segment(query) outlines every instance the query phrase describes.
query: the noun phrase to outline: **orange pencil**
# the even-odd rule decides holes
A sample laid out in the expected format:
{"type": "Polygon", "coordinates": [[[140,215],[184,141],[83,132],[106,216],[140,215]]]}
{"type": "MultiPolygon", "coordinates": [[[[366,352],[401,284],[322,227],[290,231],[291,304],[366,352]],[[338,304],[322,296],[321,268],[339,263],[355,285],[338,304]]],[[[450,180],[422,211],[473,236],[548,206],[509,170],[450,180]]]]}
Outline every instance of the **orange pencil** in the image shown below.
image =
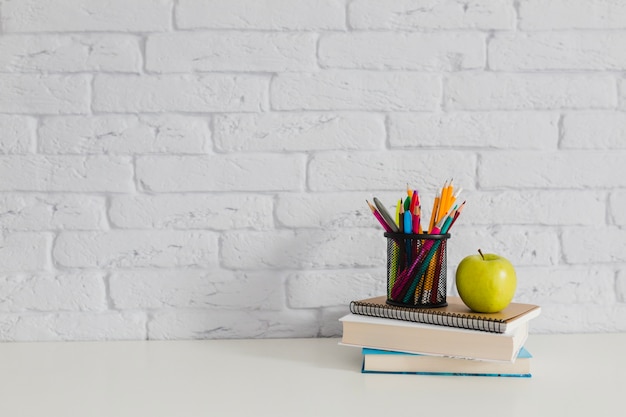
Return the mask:
{"type": "Polygon", "coordinates": [[[421,222],[421,213],[422,213],[421,209],[421,205],[417,207],[418,211],[418,220],[419,218],[418,225],[419,227],[418,232],[419,234],[423,234],[423,230],[421,222]]]}
{"type": "Polygon", "coordinates": [[[431,215],[429,227],[429,233],[431,233],[436,223],[436,218],[438,214],[439,205],[441,196],[441,192],[439,190],[434,201],[432,210],[431,215]]]}
{"type": "Polygon", "coordinates": [[[438,223],[441,219],[444,213],[445,208],[444,207],[446,197],[447,187],[447,181],[446,181],[440,191],[439,196],[439,201],[436,214],[435,217],[435,223],[438,223]]]}
{"type": "Polygon", "coordinates": [[[438,223],[441,218],[442,212],[441,214],[442,208],[442,206],[444,202],[445,197],[445,193],[447,181],[445,182],[443,186],[438,193],[439,200],[437,210],[435,213],[435,223],[438,223]]]}
{"type": "Polygon", "coordinates": [[[441,207],[438,214],[437,220],[440,220],[449,209],[450,208],[450,204],[452,189],[452,178],[450,181],[445,183],[442,192],[442,196],[440,204],[441,207]]]}
{"type": "Polygon", "coordinates": [[[450,205],[454,204],[454,203],[457,199],[459,195],[463,189],[462,188],[458,188],[460,189],[454,193],[455,194],[451,196],[450,205]]]}

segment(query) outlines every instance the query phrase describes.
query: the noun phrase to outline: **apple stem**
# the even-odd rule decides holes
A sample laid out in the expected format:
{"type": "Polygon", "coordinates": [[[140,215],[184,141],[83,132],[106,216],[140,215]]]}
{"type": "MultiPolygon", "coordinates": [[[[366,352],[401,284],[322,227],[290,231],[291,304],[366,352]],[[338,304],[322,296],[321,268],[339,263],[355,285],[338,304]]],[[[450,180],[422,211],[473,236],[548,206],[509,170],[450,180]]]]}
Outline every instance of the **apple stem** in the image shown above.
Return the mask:
{"type": "Polygon", "coordinates": [[[481,250],[482,249],[478,249],[478,251],[481,256],[483,260],[485,259],[483,254],[481,250]]]}

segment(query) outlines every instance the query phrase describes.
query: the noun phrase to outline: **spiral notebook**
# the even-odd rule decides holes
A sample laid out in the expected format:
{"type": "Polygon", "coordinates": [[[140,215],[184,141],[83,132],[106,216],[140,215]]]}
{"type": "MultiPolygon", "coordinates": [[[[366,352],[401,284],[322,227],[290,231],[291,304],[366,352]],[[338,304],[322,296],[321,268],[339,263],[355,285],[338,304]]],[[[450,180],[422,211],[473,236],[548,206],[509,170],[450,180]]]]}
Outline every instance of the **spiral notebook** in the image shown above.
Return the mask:
{"type": "Polygon", "coordinates": [[[434,308],[418,308],[402,307],[386,304],[386,296],[377,297],[354,301],[350,302],[350,312],[359,315],[386,318],[467,329],[497,333],[503,333],[538,316],[542,310],[538,305],[511,302],[503,311],[496,313],[477,313],[470,310],[458,296],[447,296],[447,306],[434,308]]]}

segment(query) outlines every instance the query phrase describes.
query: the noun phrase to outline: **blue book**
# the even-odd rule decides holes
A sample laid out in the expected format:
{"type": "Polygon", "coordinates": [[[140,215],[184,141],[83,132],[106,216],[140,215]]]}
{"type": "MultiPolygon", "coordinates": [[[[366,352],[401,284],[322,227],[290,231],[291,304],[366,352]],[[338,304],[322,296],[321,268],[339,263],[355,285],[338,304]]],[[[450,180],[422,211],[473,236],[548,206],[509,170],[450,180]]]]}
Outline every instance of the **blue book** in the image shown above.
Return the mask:
{"type": "Polygon", "coordinates": [[[442,356],[425,355],[365,348],[362,349],[363,358],[362,373],[388,373],[432,375],[479,376],[531,378],[530,363],[532,356],[523,346],[514,362],[491,361],[464,359],[442,356]]]}

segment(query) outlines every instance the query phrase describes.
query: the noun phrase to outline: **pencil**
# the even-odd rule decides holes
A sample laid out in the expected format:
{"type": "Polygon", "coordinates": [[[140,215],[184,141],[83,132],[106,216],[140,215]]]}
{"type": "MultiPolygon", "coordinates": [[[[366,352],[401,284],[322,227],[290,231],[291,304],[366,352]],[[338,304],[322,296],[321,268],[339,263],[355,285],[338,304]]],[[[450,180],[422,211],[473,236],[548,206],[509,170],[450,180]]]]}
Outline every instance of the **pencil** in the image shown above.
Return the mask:
{"type": "Polygon", "coordinates": [[[413,232],[412,217],[412,215],[410,211],[405,211],[404,214],[404,233],[409,234],[413,232]]]}
{"type": "MultiPolygon", "coordinates": [[[[435,250],[436,254],[432,257],[427,268],[423,271],[423,276],[418,278],[424,283],[420,285],[419,290],[416,294],[417,297],[422,297],[422,303],[427,303],[436,285],[438,286],[438,276],[440,272],[441,257],[444,249],[445,251],[445,242],[441,243],[438,242],[439,248],[435,250]]],[[[443,222],[440,233],[445,234],[450,227],[456,208],[456,207],[445,214],[440,222],[443,222]]]]}
{"type": "Polygon", "coordinates": [[[412,218],[413,233],[420,233],[420,223],[419,206],[415,206],[412,212],[412,214],[413,220],[412,218]]]}
{"type": "Polygon", "coordinates": [[[451,197],[452,187],[452,178],[450,181],[445,183],[442,191],[442,195],[440,203],[440,208],[438,212],[437,221],[444,217],[448,210],[449,210],[449,206],[451,197]]]}
{"type": "Polygon", "coordinates": [[[375,196],[373,199],[377,209],[382,216],[385,222],[386,222],[393,232],[398,232],[398,227],[385,207],[375,196]]]}
{"type": "Polygon", "coordinates": [[[434,201],[432,210],[431,215],[430,222],[428,230],[429,230],[429,233],[432,233],[432,231],[435,226],[438,208],[441,196],[440,191],[439,190],[434,201]]]}
{"type": "Polygon", "coordinates": [[[391,263],[388,272],[389,276],[387,290],[388,297],[391,298],[391,290],[395,283],[399,270],[399,262],[400,246],[399,242],[395,239],[388,239],[388,250],[391,249],[391,263]]]}
{"type": "Polygon", "coordinates": [[[439,283],[442,270],[443,261],[443,257],[446,250],[446,243],[444,240],[441,244],[435,259],[436,259],[435,270],[431,284],[430,293],[426,296],[430,298],[424,302],[429,302],[432,304],[438,303],[437,302],[439,291],[439,283]]]}
{"type": "Polygon", "coordinates": [[[454,203],[457,199],[459,195],[463,190],[464,189],[460,188],[451,196],[450,205],[454,204],[454,203]]]}
{"type": "Polygon", "coordinates": [[[401,226],[400,223],[400,209],[402,205],[402,199],[399,199],[398,204],[397,202],[395,216],[396,223],[399,227],[399,230],[401,226]]]}
{"type": "Polygon", "coordinates": [[[423,230],[421,222],[421,213],[422,215],[421,205],[420,205],[417,207],[418,211],[418,233],[421,234],[423,233],[423,230]]]}
{"type": "Polygon", "coordinates": [[[412,214],[414,211],[414,209],[417,203],[417,192],[415,191],[414,190],[411,197],[410,206],[410,210],[412,214]]]}
{"type": "Polygon", "coordinates": [[[367,203],[371,210],[373,214],[379,222],[386,232],[392,232],[391,228],[390,227],[385,221],[380,214],[376,209],[370,202],[366,200],[367,203]]]}
{"type": "MultiPolygon", "coordinates": [[[[434,244],[430,245],[426,251],[425,250],[426,255],[423,261],[417,265],[421,266],[420,267],[418,273],[409,274],[408,279],[412,279],[412,282],[405,294],[403,300],[404,303],[407,303],[410,298],[411,293],[415,291],[417,286],[421,280],[420,279],[430,264],[430,261],[440,245],[441,241],[437,240],[434,244]]],[[[412,266],[416,264],[417,263],[413,263],[412,266]]]]}
{"type": "Polygon", "coordinates": [[[454,215],[454,217],[451,222],[450,227],[454,224],[461,213],[461,212],[465,206],[466,201],[463,201],[463,202],[459,207],[454,215]]]}
{"type": "MultiPolygon", "coordinates": [[[[404,283],[403,287],[407,285],[408,281],[412,281],[407,291],[396,291],[403,294],[403,302],[407,303],[412,292],[416,297],[420,295],[414,292],[417,291],[418,285],[422,285],[423,291],[428,290],[428,285],[432,286],[432,282],[429,278],[427,271],[431,266],[431,262],[434,256],[437,252],[442,241],[440,240],[434,241],[430,240],[423,245],[418,256],[414,261],[409,269],[402,273],[407,272],[407,276],[403,278],[404,283]],[[419,265],[419,270],[415,271],[419,265]]],[[[433,234],[445,234],[450,228],[452,221],[452,216],[447,216],[438,222],[433,229],[433,234]]]]}

